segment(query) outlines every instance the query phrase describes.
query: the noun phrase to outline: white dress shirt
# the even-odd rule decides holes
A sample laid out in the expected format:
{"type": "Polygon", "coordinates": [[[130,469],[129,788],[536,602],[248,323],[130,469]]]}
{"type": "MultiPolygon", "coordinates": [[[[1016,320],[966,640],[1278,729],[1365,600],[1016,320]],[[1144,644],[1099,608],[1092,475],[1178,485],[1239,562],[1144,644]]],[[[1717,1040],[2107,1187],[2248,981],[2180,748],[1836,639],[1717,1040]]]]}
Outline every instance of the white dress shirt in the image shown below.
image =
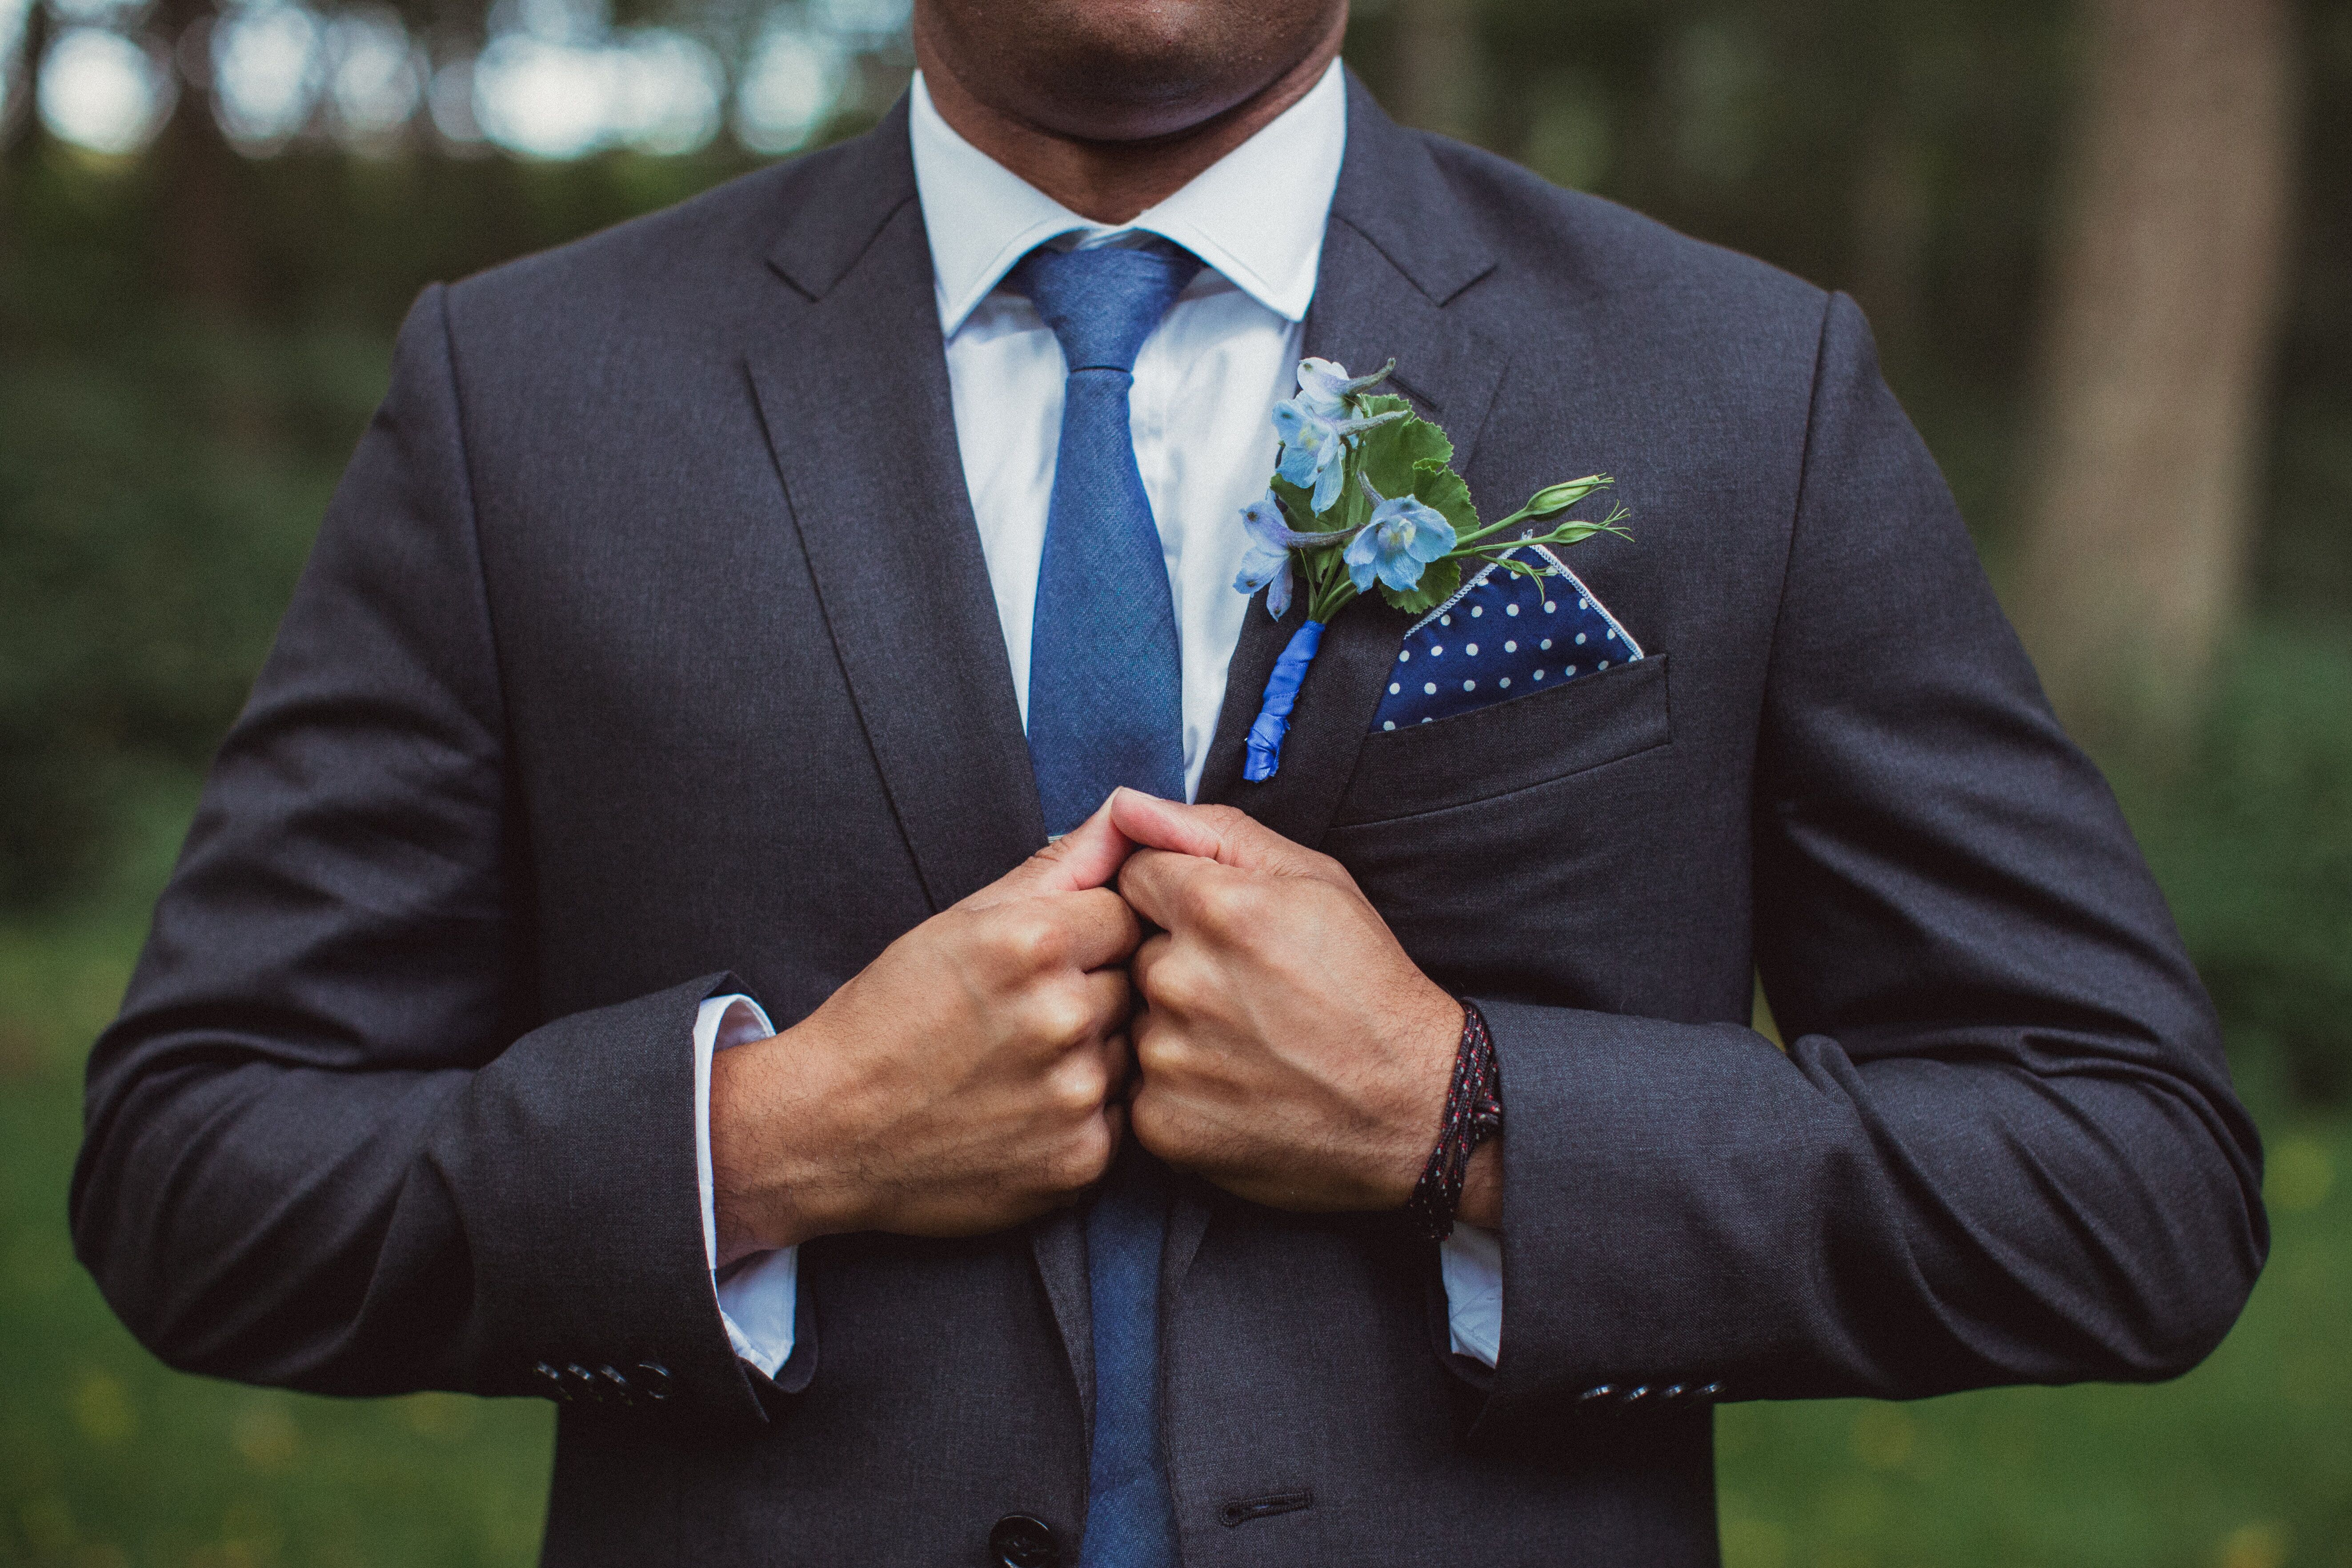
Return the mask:
{"type": "MultiPolygon", "coordinates": [[[[1088,247],[1164,237],[1205,262],[1136,357],[1130,404],[1135,454],[1162,544],[1179,631],[1186,798],[1196,794],[1249,601],[1232,584],[1249,544],[1238,514],[1263,494],[1277,454],[1270,410],[1290,394],[1345,144],[1345,82],[1338,63],[1292,108],[1169,198],[1122,226],[1096,224],[1071,212],[971,145],[939,115],[919,74],[911,86],[909,126],[918,193],[929,237],[960,451],[1024,725],[1034,605],[1058,448],[1066,371],[1059,343],[1026,299],[999,287],[1010,268],[1040,243],[1088,247]]],[[[736,1352],[772,1376],[791,1352],[797,1293],[796,1248],[745,1259],[715,1286],[736,1352]]],[[[1440,1250],[1454,1350],[1494,1364],[1502,1324],[1500,1249],[1494,1235],[1460,1226],[1440,1250]]],[[[715,1258],[715,1217],[709,1155],[708,1095],[712,1052],[772,1032],[749,997],[721,995],[704,1004],[695,1030],[698,1133],[707,1253],[715,1258]]]]}

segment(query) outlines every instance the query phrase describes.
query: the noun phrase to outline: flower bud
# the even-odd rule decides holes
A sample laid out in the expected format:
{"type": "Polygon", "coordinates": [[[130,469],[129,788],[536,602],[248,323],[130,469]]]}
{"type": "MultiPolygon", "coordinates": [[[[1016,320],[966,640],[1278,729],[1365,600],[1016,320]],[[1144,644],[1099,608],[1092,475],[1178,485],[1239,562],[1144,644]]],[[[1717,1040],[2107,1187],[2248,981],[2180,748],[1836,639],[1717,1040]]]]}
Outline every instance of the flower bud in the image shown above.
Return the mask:
{"type": "Polygon", "coordinates": [[[1613,482],[1606,476],[1595,475],[1580,479],[1552,485],[1538,491],[1531,498],[1525,510],[1528,515],[1539,517],[1559,512],[1576,504],[1595,491],[1613,482]]]}

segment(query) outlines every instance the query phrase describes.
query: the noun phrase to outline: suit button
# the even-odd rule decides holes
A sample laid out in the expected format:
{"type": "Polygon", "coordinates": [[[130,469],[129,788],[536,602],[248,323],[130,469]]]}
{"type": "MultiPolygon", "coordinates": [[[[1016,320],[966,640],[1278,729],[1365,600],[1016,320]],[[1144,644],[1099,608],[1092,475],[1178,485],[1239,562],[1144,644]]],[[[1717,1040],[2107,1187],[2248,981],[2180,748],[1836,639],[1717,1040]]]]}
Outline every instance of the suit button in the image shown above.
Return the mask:
{"type": "Polygon", "coordinates": [[[1662,1401],[1670,1402],[1679,1401],[1684,1398],[1687,1391],[1684,1384],[1676,1384],[1668,1385],[1657,1391],[1656,1397],[1662,1401]]]}
{"type": "Polygon", "coordinates": [[[1616,1392],[1614,1385],[1603,1384],[1585,1391],[1578,1396],[1578,1404],[1591,1404],[1610,1399],[1616,1392]]]}
{"type": "Polygon", "coordinates": [[[668,1399],[672,1392],[672,1380],[670,1372],[659,1363],[641,1362],[635,1367],[638,1389],[648,1398],[657,1402],[668,1399]]]}
{"type": "Polygon", "coordinates": [[[572,1397],[561,1372],[550,1363],[542,1361],[533,1364],[532,1373],[542,1393],[559,1401],[567,1400],[572,1397]]]}
{"type": "Polygon", "coordinates": [[[1711,1382],[1694,1391],[1696,1396],[1711,1403],[1721,1399],[1725,1392],[1723,1384],[1717,1382],[1711,1382]]]}
{"type": "Polygon", "coordinates": [[[625,1405],[635,1404],[635,1392],[626,1377],[610,1364],[603,1364],[594,1369],[600,1384],[607,1396],[625,1405]]]}
{"type": "Polygon", "coordinates": [[[1059,1560],[1055,1531],[1046,1522],[1027,1514],[1010,1514],[999,1520],[991,1531],[988,1544],[994,1562],[1005,1568],[1055,1568],[1059,1560]]]}

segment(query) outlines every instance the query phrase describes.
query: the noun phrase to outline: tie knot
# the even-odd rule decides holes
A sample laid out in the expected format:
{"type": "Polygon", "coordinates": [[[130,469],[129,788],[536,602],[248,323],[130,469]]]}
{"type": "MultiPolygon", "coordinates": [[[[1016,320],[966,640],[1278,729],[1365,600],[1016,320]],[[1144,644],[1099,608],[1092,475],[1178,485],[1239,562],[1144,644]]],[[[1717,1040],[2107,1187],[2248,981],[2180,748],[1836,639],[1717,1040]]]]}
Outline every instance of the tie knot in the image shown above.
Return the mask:
{"type": "Polygon", "coordinates": [[[1130,373],[1137,354],[1171,303],[1203,265],[1198,258],[1165,240],[1134,247],[1107,246],[1063,252],[1043,246],[1025,256],[1007,276],[1007,285],[1029,298],[1060,342],[1069,372],[1101,369],[1130,373]]]}

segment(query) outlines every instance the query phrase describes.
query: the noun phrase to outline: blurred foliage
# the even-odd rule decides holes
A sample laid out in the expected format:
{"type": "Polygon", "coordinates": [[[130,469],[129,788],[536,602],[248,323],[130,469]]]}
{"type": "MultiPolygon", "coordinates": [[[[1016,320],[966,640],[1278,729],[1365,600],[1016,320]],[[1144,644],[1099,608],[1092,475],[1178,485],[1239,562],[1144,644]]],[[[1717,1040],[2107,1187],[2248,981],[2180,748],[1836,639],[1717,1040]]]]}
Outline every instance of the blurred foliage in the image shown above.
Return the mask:
{"type": "Polygon", "coordinates": [[[50,143],[8,191],[9,233],[0,247],[0,909],[49,904],[104,866],[135,796],[162,771],[201,767],[244,698],[350,447],[385,385],[391,330],[418,289],[676,200],[746,166],[739,157],[659,160],[622,153],[576,163],[368,159],[302,153],[240,166],[241,184],[260,222],[249,233],[268,306],[232,320],[180,305],[155,285],[173,236],[154,229],[147,168],[109,166],[50,143]]]}
{"type": "Polygon", "coordinates": [[[2120,791],[2224,1022],[2241,1084],[2258,1103],[2344,1102],[2352,1089],[2352,624],[2266,623],[2241,639],[2196,755],[2173,777],[2147,781],[2118,773],[2120,791]]]}

